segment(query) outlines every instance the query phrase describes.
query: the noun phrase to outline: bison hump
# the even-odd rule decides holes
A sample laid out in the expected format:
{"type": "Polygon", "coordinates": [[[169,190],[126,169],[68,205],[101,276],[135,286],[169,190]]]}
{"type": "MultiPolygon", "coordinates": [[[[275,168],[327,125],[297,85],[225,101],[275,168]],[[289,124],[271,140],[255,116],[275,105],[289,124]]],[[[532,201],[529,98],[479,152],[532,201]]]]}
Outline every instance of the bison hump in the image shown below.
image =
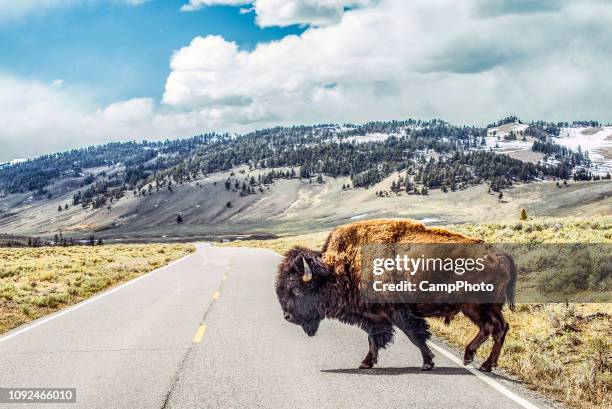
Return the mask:
{"type": "Polygon", "coordinates": [[[329,235],[322,251],[323,260],[329,266],[333,268],[336,274],[351,274],[358,282],[361,271],[361,263],[362,247],[367,244],[419,243],[483,243],[480,239],[473,238],[442,228],[435,227],[429,228],[419,222],[408,219],[379,219],[359,222],[336,227],[329,235]]]}

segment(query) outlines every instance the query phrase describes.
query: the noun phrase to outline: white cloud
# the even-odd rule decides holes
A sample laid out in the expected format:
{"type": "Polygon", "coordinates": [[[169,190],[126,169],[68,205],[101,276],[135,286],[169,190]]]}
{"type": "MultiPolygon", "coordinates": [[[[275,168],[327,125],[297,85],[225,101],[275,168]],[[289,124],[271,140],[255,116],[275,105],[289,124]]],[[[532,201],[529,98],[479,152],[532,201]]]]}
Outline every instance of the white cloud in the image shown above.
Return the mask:
{"type": "MultiPolygon", "coordinates": [[[[381,0],[370,5],[343,12],[340,22],[322,27],[311,27],[299,36],[292,35],[275,42],[260,44],[252,51],[242,50],[234,43],[217,36],[197,37],[187,46],[174,53],[163,99],[165,104],[183,109],[220,109],[221,115],[236,117],[238,112],[248,109],[257,124],[273,121],[288,123],[327,121],[362,121],[372,119],[438,116],[455,122],[484,123],[512,112],[527,118],[562,119],[587,118],[610,119],[608,109],[612,100],[612,84],[607,75],[612,68],[612,6],[602,2],[584,0],[565,3],[558,7],[534,8],[527,2],[507,8],[507,1],[498,1],[495,9],[479,0],[460,2],[449,0],[381,0]]],[[[258,0],[253,5],[272,4],[277,0],[258,0]]],[[[282,3],[311,4],[307,1],[292,1],[282,3]]],[[[281,14],[280,3],[276,11],[281,14]]]]}
{"type": "Polygon", "coordinates": [[[181,7],[181,11],[195,11],[205,7],[221,5],[228,6],[237,6],[246,5],[252,2],[249,0],[190,0],[189,2],[181,7]]]}
{"type": "MultiPolygon", "coordinates": [[[[190,136],[222,125],[218,119],[220,110],[194,110],[188,113],[168,112],[157,106],[151,98],[137,98],[102,106],[95,103],[95,96],[74,88],[49,85],[0,74],[0,147],[0,163],[18,157],[31,157],[50,152],[112,141],[122,141],[136,139],[163,139],[170,137],[190,136]]],[[[229,117],[224,113],[223,118],[229,117]]]]}
{"type": "Polygon", "coordinates": [[[580,119],[612,120],[609,109],[612,104],[612,42],[612,6],[605,2],[593,0],[568,0],[558,7],[508,6],[507,0],[497,0],[495,7],[480,0],[457,1],[453,0],[381,0],[342,13],[339,21],[319,27],[310,27],[299,35],[293,35],[246,50],[219,36],[197,37],[173,54],[161,104],[149,98],[135,98],[105,106],[97,105],[95,97],[65,84],[42,84],[0,74],[0,160],[112,140],[147,139],[186,136],[207,131],[242,131],[274,125],[331,122],[361,122],[372,120],[437,117],[461,124],[485,124],[508,114],[516,114],[525,119],[567,120],[580,119]]]}
{"type": "Polygon", "coordinates": [[[257,0],[254,4],[254,10],[257,16],[257,24],[263,27],[278,26],[286,26],[296,24],[301,24],[318,26],[322,26],[332,24],[339,22],[343,15],[345,8],[367,5],[370,2],[366,0],[355,1],[347,0],[257,0]]]}
{"type": "Polygon", "coordinates": [[[234,6],[253,5],[250,9],[241,9],[241,13],[249,11],[255,11],[257,24],[262,27],[279,26],[288,26],[293,24],[319,26],[337,23],[341,18],[347,8],[369,5],[372,0],[191,0],[180,9],[186,11],[194,11],[205,7],[219,5],[234,6]]]}

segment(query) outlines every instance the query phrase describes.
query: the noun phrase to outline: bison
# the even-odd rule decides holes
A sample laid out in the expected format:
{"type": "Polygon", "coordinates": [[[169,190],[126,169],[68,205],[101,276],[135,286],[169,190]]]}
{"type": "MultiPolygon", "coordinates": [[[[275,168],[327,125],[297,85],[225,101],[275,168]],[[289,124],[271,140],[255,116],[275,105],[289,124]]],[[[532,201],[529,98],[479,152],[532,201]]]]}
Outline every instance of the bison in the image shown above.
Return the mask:
{"type": "MultiPolygon", "coordinates": [[[[336,319],[347,324],[358,326],[368,334],[369,350],[358,368],[363,369],[372,368],[377,362],[379,350],[387,347],[393,340],[395,327],[399,328],[421,352],[423,361],[421,370],[431,370],[434,366],[434,355],[425,342],[431,335],[424,317],[442,317],[448,325],[455,315],[461,312],[480,328],[478,334],[465,348],[464,364],[471,363],[478,348],[491,335],[494,343],[489,357],[480,365],[480,370],[489,371],[496,366],[509,326],[502,313],[504,303],[373,303],[364,301],[359,290],[362,246],[368,243],[482,243],[482,241],[440,228],[427,228],[423,224],[408,220],[373,220],[337,227],[328,237],[321,252],[297,246],[287,252],[279,266],[275,283],[276,293],[285,318],[288,322],[300,325],[308,336],[314,336],[323,318],[336,319]]],[[[516,280],[516,270],[512,258],[504,253],[498,251],[493,258],[496,263],[495,273],[505,295],[505,301],[514,311],[514,291],[516,280]]]]}

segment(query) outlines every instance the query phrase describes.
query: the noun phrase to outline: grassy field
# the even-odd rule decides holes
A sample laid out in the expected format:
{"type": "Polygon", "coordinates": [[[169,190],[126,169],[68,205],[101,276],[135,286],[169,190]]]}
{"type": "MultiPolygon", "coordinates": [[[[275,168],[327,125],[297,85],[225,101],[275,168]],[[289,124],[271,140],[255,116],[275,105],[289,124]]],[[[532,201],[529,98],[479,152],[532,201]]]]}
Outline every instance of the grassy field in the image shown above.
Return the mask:
{"type": "MultiPolygon", "coordinates": [[[[504,371],[520,378],[530,388],[574,408],[612,408],[612,304],[518,304],[516,313],[506,310],[505,314],[511,326],[499,364],[504,371]]],[[[587,219],[541,219],[522,222],[499,224],[464,224],[447,227],[494,243],[612,243],[612,217],[594,217],[587,219]]],[[[435,334],[462,350],[476,334],[476,327],[463,316],[459,316],[447,327],[441,320],[429,319],[430,324],[435,334]]],[[[329,232],[322,232],[267,241],[246,241],[223,244],[234,246],[263,247],[282,253],[297,243],[312,248],[320,248],[329,232]]],[[[478,352],[481,359],[487,356],[491,346],[490,339],[478,352]]]]}
{"type": "Polygon", "coordinates": [[[194,251],[195,247],[190,244],[132,244],[128,245],[113,245],[95,246],[20,248],[0,248],[0,330],[0,334],[28,322],[89,297],[94,294],[153,270],[194,251]]]}

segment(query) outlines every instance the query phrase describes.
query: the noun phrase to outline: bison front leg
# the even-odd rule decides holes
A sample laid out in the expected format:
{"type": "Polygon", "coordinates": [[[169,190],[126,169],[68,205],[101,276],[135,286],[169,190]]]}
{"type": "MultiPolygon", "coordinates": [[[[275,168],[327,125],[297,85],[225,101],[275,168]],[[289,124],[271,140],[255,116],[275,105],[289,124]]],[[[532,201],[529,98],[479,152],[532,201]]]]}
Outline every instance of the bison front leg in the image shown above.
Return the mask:
{"type": "Polygon", "coordinates": [[[410,311],[397,311],[393,316],[393,323],[404,332],[413,344],[418,347],[421,353],[423,361],[421,370],[426,371],[430,370],[435,366],[433,359],[435,356],[428,346],[426,342],[430,336],[429,327],[426,321],[422,318],[414,316],[410,311]]]}
{"type": "Polygon", "coordinates": [[[380,324],[376,326],[365,329],[368,334],[368,339],[369,349],[367,355],[360,364],[359,369],[370,369],[377,363],[379,350],[385,348],[393,340],[393,330],[392,326],[388,325],[381,326],[380,324]]]}
{"type": "Polygon", "coordinates": [[[359,369],[369,369],[373,367],[377,363],[378,355],[378,349],[375,344],[371,336],[368,336],[369,349],[366,356],[360,364],[359,369]]]}

